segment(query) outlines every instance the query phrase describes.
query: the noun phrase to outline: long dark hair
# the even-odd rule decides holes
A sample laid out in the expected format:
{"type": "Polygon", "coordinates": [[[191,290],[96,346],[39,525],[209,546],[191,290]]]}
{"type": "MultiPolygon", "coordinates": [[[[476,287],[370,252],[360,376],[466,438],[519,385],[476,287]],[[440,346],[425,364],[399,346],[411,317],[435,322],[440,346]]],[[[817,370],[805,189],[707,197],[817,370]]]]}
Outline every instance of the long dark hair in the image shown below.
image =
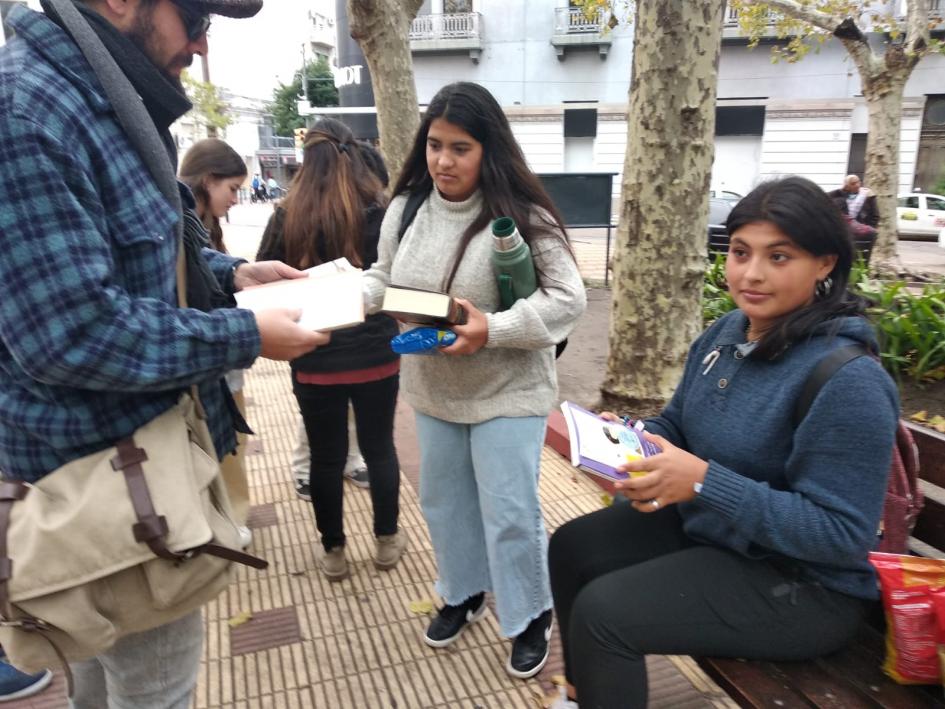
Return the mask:
{"type": "Polygon", "coordinates": [[[366,166],[351,130],[336,119],[322,118],[307,133],[304,144],[303,166],[294,178],[284,201],[285,218],[283,231],[286,263],[299,268],[306,268],[345,256],[354,266],[363,266],[363,231],[366,209],[375,204],[383,204],[382,187],[377,176],[366,166]]]}
{"type": "Polygon", "coordinates": [[[449,290],[468,244],[475,235],[487,227],[493,219],[502,216],[512,217],[525,241],[530,244],[538,238],[562,238],[567,244],[567,237],[563,221],[537,176],[528,167],[521,149],[514,137],[507,119],[495,98],[482,86],[469,82],[458,82],[443,87],[430,102],[393,192],[394,196],[409,192],[431,192],[434,183],[427,169],[426,150],[429,130],[433,120],[440,118],[461,128],[482,144],[483,151],[479,185],[483,198],[483,210],[463,234],[444,288],[449,290]]]}
{"type": "Polygon", "coordinates": [[[236,177],[246,178],[248,172],[246,164],[237,152],[224,141],[214,138],[209,138],[197,142],[188,150],[180,166],[179,173],[180,180],[189,186],[198,203],[198,215],[209,233],[211,246],[216,250],[227,253],[219,220],[209,211],[209,196],[205,183],[207,179],[221,180],[236,177]]]}
{"type": "Polygon", "coordinates": [[[752,356],[767,359],[777,357],[791,344],[809,336],[819,324],[841,317],[863,315],[867,304],[864,299],[849,292],[848,287],[854,252],[850,231],[836,206],[821,188],[807,178],[793,176],[762,183],[739,202],[728,215],[727,228],[731,237],[741,228],[752,223],[767,222],[776,226],[799,247],[815,256],[834,255],[838,258],[828,277],[830,285],[826,292],[822,288],[810,304],[782,316],[763,335],[752,356]]]}

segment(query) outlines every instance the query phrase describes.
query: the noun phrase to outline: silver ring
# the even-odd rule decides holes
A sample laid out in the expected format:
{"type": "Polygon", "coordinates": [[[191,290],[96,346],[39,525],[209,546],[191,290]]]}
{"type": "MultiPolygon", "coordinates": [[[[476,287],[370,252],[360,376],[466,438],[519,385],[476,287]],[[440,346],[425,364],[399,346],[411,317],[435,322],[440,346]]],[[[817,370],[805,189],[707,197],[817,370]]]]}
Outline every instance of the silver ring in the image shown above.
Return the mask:
{"type": "Polygon", "coordinates": [[[650,500],[650,504],[655,508],[653,509],[658,509],[660,508],[660,504],[658,500],[654,498],[654,499],[650,500]]]}

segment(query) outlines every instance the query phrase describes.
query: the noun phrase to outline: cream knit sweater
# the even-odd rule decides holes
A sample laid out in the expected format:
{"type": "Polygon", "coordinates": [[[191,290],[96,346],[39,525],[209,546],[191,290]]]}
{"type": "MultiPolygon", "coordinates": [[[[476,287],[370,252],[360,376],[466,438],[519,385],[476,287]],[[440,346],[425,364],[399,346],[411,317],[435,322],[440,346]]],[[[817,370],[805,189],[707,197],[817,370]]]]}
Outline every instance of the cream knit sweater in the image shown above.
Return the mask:
{"type": "MultiPolygon", "coordinates": [[[[411,355],[402,356],[402,390],[409,403],[421,413],[455,423],[478,423],[497,417],[546,416],[558,398],[553,346],[568,335],[586,306],[586,294],[576,263],[561,240],[547,237],[532,244],[532,251],[541,288],[526,299],[520,299],[508,311],[496,312],[501,304],[491,261],[492,236],[488,227],[471,240],[450,290],[451,295],[467,299],[488,315],[488,340],[484,348],[471,356],[411,355]]],[[[399,244],[397,234],[406,199],[403,195],[393,199],[381,227],[378,260],[365,274],[366,307],[370,314],[379,310],[387,284],[442,290],[461,236],[483,207],[480,192],[461,203],[445,201],[434,188],[399,244]]]]}

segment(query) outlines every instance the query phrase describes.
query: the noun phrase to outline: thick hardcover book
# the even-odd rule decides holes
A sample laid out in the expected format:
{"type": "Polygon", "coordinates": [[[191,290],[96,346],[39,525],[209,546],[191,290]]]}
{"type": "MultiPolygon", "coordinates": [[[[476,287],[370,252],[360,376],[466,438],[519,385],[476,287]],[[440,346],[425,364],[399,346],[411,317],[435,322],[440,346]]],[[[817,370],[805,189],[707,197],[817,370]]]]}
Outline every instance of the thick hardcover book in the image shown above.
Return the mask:
{"type": "Polygon", "coordinates": [[[288,279],[246,288],[236,293],[237,306],[257,312],[272,308],[302,308],[299,325],[311,330],[328,331],[352,326],[364,322],[362,272],[352,267],[343,259],[308,270],[309,278],[288,279]]]}
{"type": "Polygon", "coordinates": [[[560,405],[568,430],[572,465],[590,473],[612,481],[623,480],[634,475],[618,471],[617,466],[647,457],[661,452],[657,446],[645,440],[639,432],[621,422],[607,421],[575,404],[566,401],[560,405]]]}
{"type": "Polygon", "coordinates": [[[415,288],[392,285],[386,288],[381,311],[397,318],[410,322],[448,328],[453,325],[465,324],[467,317],[465,310],[449,294],[415,288]]]}

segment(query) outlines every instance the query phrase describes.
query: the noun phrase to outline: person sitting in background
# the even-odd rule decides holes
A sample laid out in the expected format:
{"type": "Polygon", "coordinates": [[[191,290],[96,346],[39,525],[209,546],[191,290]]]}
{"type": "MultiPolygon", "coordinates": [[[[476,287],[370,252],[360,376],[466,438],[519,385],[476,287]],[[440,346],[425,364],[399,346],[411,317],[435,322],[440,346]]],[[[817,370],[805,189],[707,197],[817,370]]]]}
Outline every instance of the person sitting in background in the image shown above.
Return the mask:
{"type": "Polygon", "coordinates": [[[731,240],[725,275],[738,309],[719,319],[691,345],[681,383],[661,415],[645,420],[646,437],[663,452],[623,467],[644,473],[615,484],[633,503],[613,506],[566,523],[552,537],[549,550],[552,590],[560,624],[568,688],[554,709],[645,707],[647,699],[646,654],[682,654],[778,661],[803,660],[838,650],[853,638],[867,608],[878,598],[877,581],[867,556],[876,543],[899,408],[896,386],[874,357],[859,357],[845,364],[825,383],[799,425],[792,420],[795,404],[812,371],[824,357],[846,345],[860,344],[876,354],[878,347],[862,299],[846,290],[854,254],[848,231],[825,193],[807,178],[791,177],[760,185],[734,207],[726,222],[731,240]]]}
{"type": "Polygon", "coordinates": [[[868,188],[862,186],[860,178],[854,174],[846,176],[842,188],[833,190],[826,194],[832,199],[840,197],[846,200],[846,213],[851,219],[875,229],[879,223],[879,214],[876,202],[876,198],[868,188]]]}

